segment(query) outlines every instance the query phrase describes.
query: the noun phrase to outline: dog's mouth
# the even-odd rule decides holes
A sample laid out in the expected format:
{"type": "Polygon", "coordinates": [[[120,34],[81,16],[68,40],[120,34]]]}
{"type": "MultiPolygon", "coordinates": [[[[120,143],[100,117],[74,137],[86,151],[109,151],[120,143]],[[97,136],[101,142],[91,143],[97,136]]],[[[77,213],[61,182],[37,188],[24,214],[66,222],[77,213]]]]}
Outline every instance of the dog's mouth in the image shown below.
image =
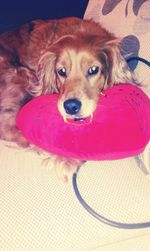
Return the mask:
{"type": "Polygon", "coordinates": [[[75,125],[83,125],[91,123],[93,118],[93,114],[89,115],[91,116],[83,117],[72,117],[74,118],[68,117],[64,117],[64,122],[67,123],[75,125]]]}
{"type": "Polygon", "coordinates": [[[83,117],[76,117],[72,120],[77,121],[82,121],[86,120],[86,116],[85,118],[83,117]]]}

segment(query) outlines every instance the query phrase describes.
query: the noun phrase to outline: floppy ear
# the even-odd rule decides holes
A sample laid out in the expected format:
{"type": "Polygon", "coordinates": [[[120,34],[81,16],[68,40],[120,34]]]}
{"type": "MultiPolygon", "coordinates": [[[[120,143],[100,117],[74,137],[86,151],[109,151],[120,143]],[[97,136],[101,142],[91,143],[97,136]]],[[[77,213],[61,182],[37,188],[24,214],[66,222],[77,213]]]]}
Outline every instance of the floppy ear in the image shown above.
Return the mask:
{"type": "Polygon", "coordinates": [[[38,78],[40,83],[41,89],[41,93],[58,93],[58,89],[56,81],[56,74],[55,70],[56,60],[56,54],[52,52],[46,52],[40,59],[39,61],[37,73],[38,78]]]}
{"type": "Polygon", "coordinates": [[[102,49],[102,53],[105,58],[105,63],[107,66],[107,73],[106,82],[107,80],[106,86],[111,86],[118,83],[135,83],[136,81],[134,77],[134,73],[132,73],[127,64],[125,60],[121,54],[117,43],[115,42],[108,42],[108,43],[105,48],[102,49]]]}

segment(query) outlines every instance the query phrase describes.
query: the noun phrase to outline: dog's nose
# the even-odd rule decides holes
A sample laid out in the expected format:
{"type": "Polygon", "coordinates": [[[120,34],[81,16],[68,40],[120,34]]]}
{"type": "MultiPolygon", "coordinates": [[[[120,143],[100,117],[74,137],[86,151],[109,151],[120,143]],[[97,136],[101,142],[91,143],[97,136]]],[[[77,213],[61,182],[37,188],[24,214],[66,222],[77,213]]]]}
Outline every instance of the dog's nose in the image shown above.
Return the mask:
{"type": "Polygon", "coordinates": [[[82,105],[80,101],[77,99],[69,99],[65,101],[64,104],[64,108],[67,114],[72,115],[74,115],[78,113],[81,108],[81,104],[82,105]]]}

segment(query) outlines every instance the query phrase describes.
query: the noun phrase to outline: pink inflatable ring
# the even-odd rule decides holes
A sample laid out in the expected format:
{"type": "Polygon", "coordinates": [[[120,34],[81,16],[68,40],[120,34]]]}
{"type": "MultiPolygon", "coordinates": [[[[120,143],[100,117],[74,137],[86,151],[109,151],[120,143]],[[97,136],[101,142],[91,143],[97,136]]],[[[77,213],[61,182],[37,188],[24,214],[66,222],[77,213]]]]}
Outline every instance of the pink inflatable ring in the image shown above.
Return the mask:
{"type": "Polygon", "coordinates": [[[23,107],[17,116],[17,125],[23,135],[27,138],[29,142],[51,153],[54,153],[62,156],[84,160],[106,160],[123,158],[139,154],[145,149],[150,137],[150,99],[146,96],[142,90],[135,86],[130,84],[118,84],[104,91],[104,95],[100,97],[98,105],[92,120],[88,119],[83,122],[66,123],[59,112],[57,106],[59,95],[54,94],[50,95],[42,95],[32,100],[23,107]]]}

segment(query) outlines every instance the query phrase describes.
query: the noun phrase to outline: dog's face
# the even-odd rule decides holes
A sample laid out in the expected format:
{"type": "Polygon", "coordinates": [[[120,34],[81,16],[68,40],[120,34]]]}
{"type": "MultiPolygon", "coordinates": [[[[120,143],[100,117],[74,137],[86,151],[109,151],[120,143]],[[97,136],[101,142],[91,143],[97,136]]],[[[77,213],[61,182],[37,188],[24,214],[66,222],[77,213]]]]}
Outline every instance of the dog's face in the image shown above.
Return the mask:
{"type": "Polygon", "coordinates": [[[83,119],[92,115],[95,110],[101,91],[117,82],[124,82],[128,80],[131,80],[132,76],[120,54],[120,53],[114,41],[110,44],[110,42],[101,41],[96,37],[90,37],[86,36],[82,37],[66,36],[59,39],[45,54],[41,59],[39,65],[39,73],[43,86],[43,92],[45,93],[60,92],[60,97],[58,103],[58,108],[64,119],[69,118],[77,120],[83,119]]]}
{"type": "Polygon", "coordinates": [[[83,119],[93,114],[96,106],[97,101],[101,91],[103,88],[105,79],[102,73],[102,63],[98,59],[98,58],[88,51],[84,50],[77,50],[73,48],[69,49],[62,50],[62,51],[58,58],[56,65],[57,82],[60,88],[61,96],[59,100],[58,105],[59,110],[63,117],[70,117],[76,119],[83,119]]]}

